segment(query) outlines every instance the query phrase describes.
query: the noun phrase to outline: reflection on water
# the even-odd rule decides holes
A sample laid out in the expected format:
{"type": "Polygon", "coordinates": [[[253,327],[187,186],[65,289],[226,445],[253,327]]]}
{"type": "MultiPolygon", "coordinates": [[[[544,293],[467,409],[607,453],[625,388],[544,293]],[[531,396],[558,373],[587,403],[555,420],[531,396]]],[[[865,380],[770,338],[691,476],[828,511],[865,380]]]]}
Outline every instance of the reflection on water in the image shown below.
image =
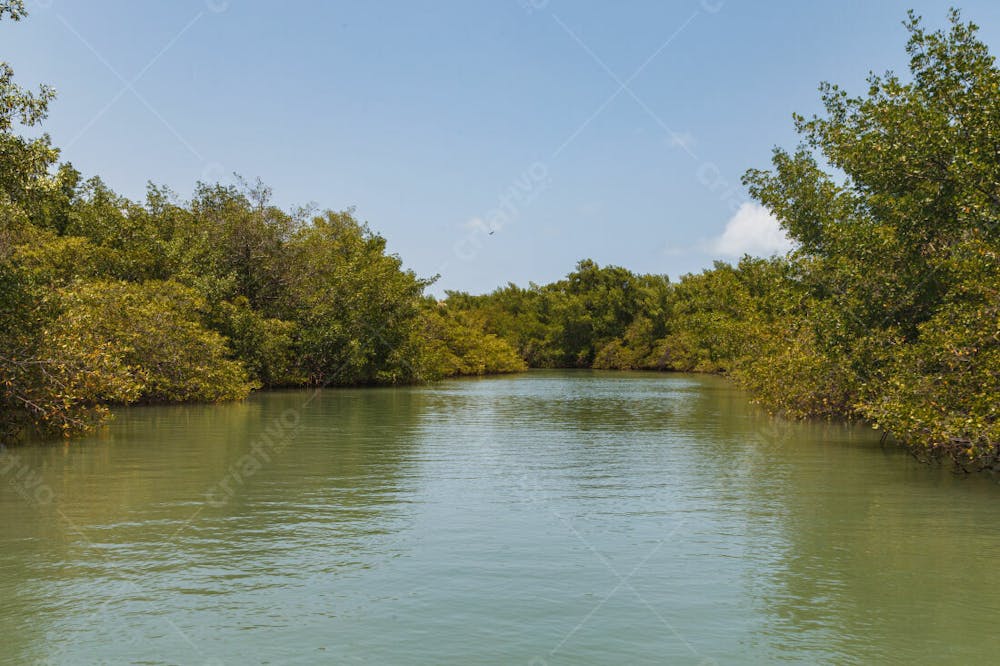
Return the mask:
{"type": "Polygon", "coordinates": [[[957,478],[945,469],[919,466],[898,450],[879,448],[877,435],[859,427],[781,422],[747,406],[745,396],[715,377],[578,371],[447,382],[423,388],[269,392],[237,405],[126,409],[112,426],[87,441],[7,450],[0,463],[0,663],[430,663],[789,662],[971,663],[987,661],[1000,651],[994,620],[1000,605],[991,582],[1000,551],[1000,488],[984,478],[957,478]]]}

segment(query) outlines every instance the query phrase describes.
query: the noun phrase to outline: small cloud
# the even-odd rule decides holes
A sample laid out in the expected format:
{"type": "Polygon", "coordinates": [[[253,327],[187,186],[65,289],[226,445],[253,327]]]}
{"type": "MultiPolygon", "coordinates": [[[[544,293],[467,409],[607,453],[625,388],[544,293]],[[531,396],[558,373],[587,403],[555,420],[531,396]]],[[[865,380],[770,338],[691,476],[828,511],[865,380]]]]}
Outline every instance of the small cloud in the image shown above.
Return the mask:
{"type": "Polygon", "coordinates": [[[786,253],[794,247],[794,243],[780,226],[778,220],[767,208],[752,202],[742,204],[727,224],[722,234],[708,245],[712,251],[725,256],[737,257],[747,254],[755,256],[768,256],[786,253]]]}

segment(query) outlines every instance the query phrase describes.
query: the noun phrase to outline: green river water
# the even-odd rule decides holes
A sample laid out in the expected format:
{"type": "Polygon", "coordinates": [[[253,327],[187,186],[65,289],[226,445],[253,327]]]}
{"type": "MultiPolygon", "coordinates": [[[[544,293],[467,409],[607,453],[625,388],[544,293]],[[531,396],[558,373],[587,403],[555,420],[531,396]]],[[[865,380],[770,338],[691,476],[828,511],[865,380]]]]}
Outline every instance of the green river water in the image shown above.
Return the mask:
{"type": "Polygon", "coordinates": [[[659,374],[539,371],[510,377],[450,381],[423,387],[261,393],[238,405],[127,408],[108,428],[81,442],[21,446],[0,452],[0,664],[400,664],[835,663],[960,664],[1000,662],[1000,486],[988,478],[956,476],[948,467],[921,466],[864,427],[777,421],[747,404],[745,395],[717,377],[659,374]]]}

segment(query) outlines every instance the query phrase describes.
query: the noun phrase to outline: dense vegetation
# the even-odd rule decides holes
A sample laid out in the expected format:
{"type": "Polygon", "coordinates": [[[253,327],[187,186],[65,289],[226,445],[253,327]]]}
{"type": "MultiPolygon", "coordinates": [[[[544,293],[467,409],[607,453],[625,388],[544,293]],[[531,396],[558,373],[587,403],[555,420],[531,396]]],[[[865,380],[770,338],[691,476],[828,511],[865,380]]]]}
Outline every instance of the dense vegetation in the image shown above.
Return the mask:
{"type": "MultiPolygon", "coordinates": [[[[213,401],[241,398],[257,387],[394,383],[413,382],[451,375],[517,371],[525,364],[504,341],[483,331],[476,317],[452,312],[422,294],[429,282],[402,268],[400,258],[387,254],[385,240],[354,218],[351,211],[285,212],[270,203],[270,191],[259,184],[234,186],[199,184],[191,200],[183,202],[164,188],[150,186],[144,202],[119,197],[97,178],[86,180],[68,163],[58,164],[59,153],[46,135],[30,139],[18,133],[43,121],[54,91],[44,87],[33,93],[15,84],[11,67],[0,63],[0,438],[7,440],[27,425],[45,432],[73,434],[102,421],[109,405],[138,402],[213,401]]],[[[0,0],[0,18],[19,20],[26,13],[19,0],[0,0]]]]}
{"type": "MultiPolygon", "coordinates": [[[[86,180],[60,157],[47,136],[27,139],[15,130],[43,121],[53,91],[28,92],[15,84],[9,67],[0,64],[0,436],[28,426],[69,434],[101,421],[108,403],[238,399],[256,387],[414,382],[452,375],[516,371],[526,367],[579,367],[726,372],[772,410],[795,416],[861,418],[888,432],[922,458],[947,456],[969,469],[1000,468],[1000,71],[976,31],[953,11],[948,31],[928,32],[910,15],[910,77],[871,76],[866,94],[854,98],[833,84],[821,86],[824,115],[794,120],[803,142],[792,151],[776,149],[771,170],[749,170],[744,179],[752,195],[773,211],[798,248],[785,257],[724,263],[677,281],[583,261],[563,280],[544,286],[507,286],[485,296],[451,293],[443,303],[424,295],[427,284],[385,251],[385,241],[348,212],[284,211],[272,205],[265,186],[199,184],[189,202],[153,185],[141,203],[118,196],[97,178],[86,180]]],[[[18,0],[0,0],[0,17],[20,19],[24,12],[18,0]]]]}
{"type": "Polygon", "coordinates": [[[789,256],[767,260],[746,257],[735,266],[723,264],[669,286],[665,279],[582,262],[565,280],[546,286],[506,287],[486,296],[450,295],[448,305],[483,316],[488,329],[511,342],[532,365],[727,371],[767,407],[790,415],[862,418],[890,433],[921,458],[948,456],[967,469],[1000,469],[1000,119],[1000,71],[974,28],[953,11],[949,31],[927,32],[912,13],[908,21],[911,80],[905,82],[894,74],[870,77],[866,95],[853,97],[834,85],[822,85],[823,116],[794,118],[803,142],[793,151],[775,150],[772,170],[750,170],[743,179],[753,195],[773,212],[798,246],[789,256]]]}

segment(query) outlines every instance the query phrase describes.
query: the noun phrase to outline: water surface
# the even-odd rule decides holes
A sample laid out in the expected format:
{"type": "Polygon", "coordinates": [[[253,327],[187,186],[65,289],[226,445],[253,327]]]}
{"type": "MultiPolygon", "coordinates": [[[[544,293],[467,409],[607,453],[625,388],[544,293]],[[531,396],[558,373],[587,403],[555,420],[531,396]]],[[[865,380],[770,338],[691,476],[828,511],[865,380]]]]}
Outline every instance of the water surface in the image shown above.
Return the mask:
{"type": "Polygon", "coordinates": [[[72,443],[8,449],[0,463],[0,663],[275,664],[354,663],[488,664],[723,663],[990,663],[1000,654],[996,573],[1000,557],[1000,487],[987,479],[957,477],[947,469],[919,465],[895,448],[880,449],[877,434],[856,426],[784,423],[748,406],[746,396],[718,377],[577,371],[451,381],[426,387],[262,393],[239,405],[130,408],[96,436],[72,443]]]}

